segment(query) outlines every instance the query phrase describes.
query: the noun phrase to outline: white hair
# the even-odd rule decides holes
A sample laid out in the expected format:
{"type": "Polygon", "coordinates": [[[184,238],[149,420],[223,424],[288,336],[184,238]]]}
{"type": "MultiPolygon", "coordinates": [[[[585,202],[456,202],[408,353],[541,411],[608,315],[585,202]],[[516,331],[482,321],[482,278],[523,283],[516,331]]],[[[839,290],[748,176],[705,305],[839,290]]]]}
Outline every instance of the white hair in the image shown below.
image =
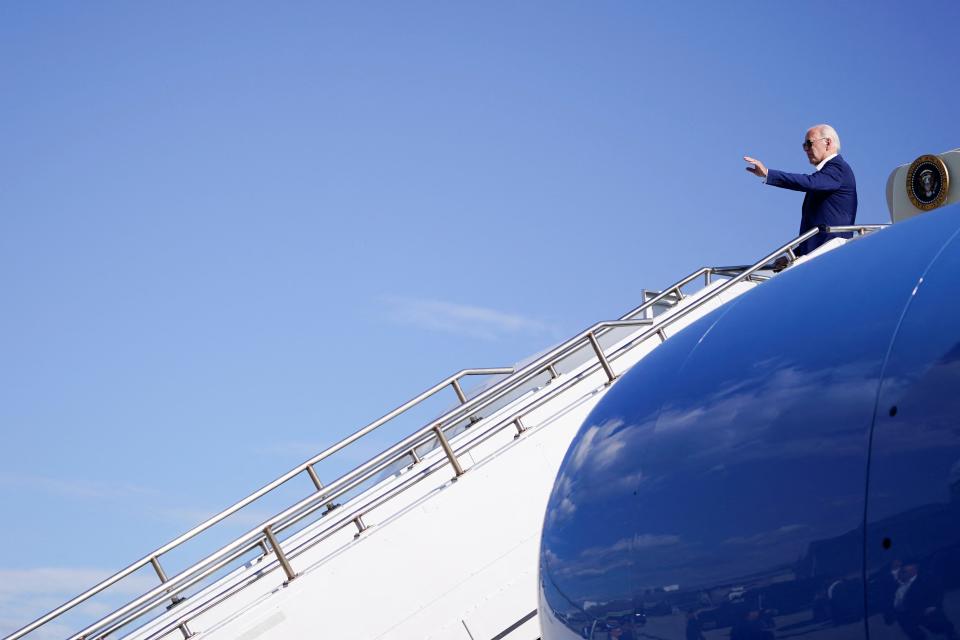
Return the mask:
{"type": "Polygon", "coordinates": [[[827,124],[820,124],[811,128],[817,131],[817,135],[820,137],[830,138],[833,142],[835,151],[840,152],[841,144],[839,136],[834,128],[827,124]]]}

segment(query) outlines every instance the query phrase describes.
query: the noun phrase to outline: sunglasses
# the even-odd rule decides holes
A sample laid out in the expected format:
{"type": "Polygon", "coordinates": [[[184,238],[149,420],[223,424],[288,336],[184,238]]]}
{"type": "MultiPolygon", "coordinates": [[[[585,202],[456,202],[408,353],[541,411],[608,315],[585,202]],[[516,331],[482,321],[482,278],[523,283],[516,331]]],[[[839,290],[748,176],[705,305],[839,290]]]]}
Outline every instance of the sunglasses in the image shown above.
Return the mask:
{"type": "Polygon", "coordinates": [[[820,140],[825,140],[830,138],[827,137],[822,137],[817,139],[810,141],[812,140],[805,140],[802,144],[803,149],[808,149],[812,147],[814,143],[820,140]]]}

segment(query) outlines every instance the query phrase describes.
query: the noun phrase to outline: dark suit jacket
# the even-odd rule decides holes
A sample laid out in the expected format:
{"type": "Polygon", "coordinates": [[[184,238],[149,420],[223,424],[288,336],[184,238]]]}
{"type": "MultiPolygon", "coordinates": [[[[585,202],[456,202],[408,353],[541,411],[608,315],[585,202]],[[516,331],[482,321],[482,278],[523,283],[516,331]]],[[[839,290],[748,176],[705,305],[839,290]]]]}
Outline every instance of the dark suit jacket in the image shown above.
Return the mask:
{"type": "Polygon", "coordinates": [[[903,613],[913,619],[919,621],[923,619],[927,608],[934,607],[942,609],[944,594],[944,590],[937,580],[928,575],[922,574],[914,581],[905,594],[902,605],[903,613]]]}
{"type": "MultiPolygon", "coordinates": [[[[773,186],[806,192],[802,207],[802,217],[800,227],[800,234],[820,225],[854,225],[858,206],[855,177],[851,168],[839,154],[825,164],[821,170],[810,174],[796,174],[773,170],[768,171],[766,183],[773,186]]],[[[819,234],[801,244],[794,252],[798,255],[803,255],[815,249],[833,237],[851,237],[852,234],[819,234]]]]}

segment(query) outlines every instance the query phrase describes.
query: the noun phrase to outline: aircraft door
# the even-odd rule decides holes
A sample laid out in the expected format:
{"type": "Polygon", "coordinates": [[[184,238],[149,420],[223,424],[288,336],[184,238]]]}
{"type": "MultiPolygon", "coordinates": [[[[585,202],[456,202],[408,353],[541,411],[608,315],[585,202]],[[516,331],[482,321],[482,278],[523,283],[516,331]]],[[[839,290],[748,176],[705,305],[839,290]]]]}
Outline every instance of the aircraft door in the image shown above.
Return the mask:
{"type": "Polygon", "coordinates": [[[928,638],[957,638],[960,630],[960,297],[958,291],[960,272],[960,241],[955,237],[932,263],[913,293],[891,347],[880,388],[873,431],[868,483],[866,532],[867,626],[870,640],[924,640],[928,638]]]}

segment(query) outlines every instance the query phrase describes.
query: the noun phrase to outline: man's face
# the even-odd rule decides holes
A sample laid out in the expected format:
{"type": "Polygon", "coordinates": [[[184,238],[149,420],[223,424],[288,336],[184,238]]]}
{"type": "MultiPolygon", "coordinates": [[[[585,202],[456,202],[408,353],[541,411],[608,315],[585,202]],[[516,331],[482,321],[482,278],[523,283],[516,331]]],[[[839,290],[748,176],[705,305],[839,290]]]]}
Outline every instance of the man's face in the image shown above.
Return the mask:
{"type": "Polygon", "coordinates": [[[824,138],[817,129],[810,129],[806,134],[803,147],[811,165],[817,165],[829,155],[828,149],[833,148],[828,145],[828,140],[824,138]]]}

